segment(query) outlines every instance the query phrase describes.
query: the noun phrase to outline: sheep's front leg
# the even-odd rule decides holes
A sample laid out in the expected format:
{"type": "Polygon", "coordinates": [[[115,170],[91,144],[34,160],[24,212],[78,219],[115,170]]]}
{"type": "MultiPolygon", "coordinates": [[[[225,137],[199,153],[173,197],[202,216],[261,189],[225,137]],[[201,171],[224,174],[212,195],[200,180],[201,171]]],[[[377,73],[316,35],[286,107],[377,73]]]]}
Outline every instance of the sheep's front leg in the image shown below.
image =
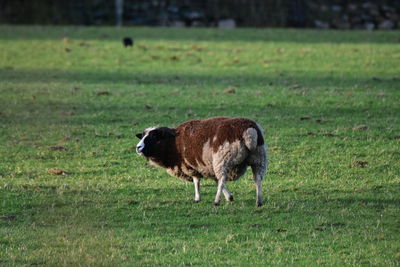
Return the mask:
{"type": "Polygon", "coordinates": [[[194,187],[195,191],[195,195],[194,202],[199,202],[201,200],[200,189],[200,180],[198,178],[194,177],[193,178],[194,187]]]}

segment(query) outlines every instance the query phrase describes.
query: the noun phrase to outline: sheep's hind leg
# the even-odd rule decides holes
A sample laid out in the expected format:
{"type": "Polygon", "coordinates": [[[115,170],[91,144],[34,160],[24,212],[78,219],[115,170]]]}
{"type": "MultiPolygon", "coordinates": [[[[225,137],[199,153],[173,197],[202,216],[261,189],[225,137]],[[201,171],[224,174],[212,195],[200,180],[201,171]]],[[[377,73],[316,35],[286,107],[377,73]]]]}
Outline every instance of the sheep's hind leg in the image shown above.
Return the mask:
{"type": "Polygon", "coordinates": [[[227,173],[228,167],[227,169],[226,155],[221,154],[215,157],[213,161],[214,171],[216,177],[215,181],[217,182],[217,188],[218,186],[217,192],[214,203],[217,207],[220,203],[221,194],[223,193],[225,198],[229,201],[233,201],[233,198],[229,191],[227,190],[226,185],[227,177],[227,173]]]}
{"type": "Polygon", "coordinates": [[[222,190],[222,194],[223,193],[226,200],[229,201],[233,201],[234,199],[232,195],[227,189],[226,185],[225,184],[222,190]]]}
{"type": "Polygon", "coordinates": [[[253,179],[255,183],[256,191],[256,204],[258,207],[262,206],[262,186],[261,186],[264,174],[265,174],[265,169],[262,167],[257,165],[253,165],[251,166],[253,174],[253,179]]]}
{"type": "Polygon", "coordinates": [[[194,202],[199,202],[201,200],[200,189],[200,180],[198,178],[194,177],[193,178],[194,187],[195,191],[195,195],[194,202]]]}
{"type": "MultiPolygon", "coordinates": [[[[232,201],[234,200],[233,196],[228,190],[225,184],[222,189],[222,192],[224,196],[227,201],[232,201]]],[[[217,186],[218,188],[218,180],[215,181],[217,186]]]]}
{"type": "Polygon", "coordinates": [[[218,180],[218,187],[214,203],[214,205],[218,206],[219,205],[220,205],[221,194],[225,186],[226,178],[224,175],[218,180]]]}

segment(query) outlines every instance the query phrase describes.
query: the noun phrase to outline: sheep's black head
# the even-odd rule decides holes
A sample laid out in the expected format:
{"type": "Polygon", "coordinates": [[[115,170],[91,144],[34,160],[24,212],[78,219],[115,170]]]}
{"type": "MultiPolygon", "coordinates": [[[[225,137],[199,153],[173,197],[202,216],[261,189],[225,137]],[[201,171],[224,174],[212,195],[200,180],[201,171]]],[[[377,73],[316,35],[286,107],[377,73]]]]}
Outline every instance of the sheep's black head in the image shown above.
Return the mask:
{"type": "Polygon", "coordinates": [[[168,140],[170,140],[176,136],[176,130],[171,128],[165,127],[153,127],[152,128],[148,128],[142,133],[136,135],[140,140],[136,147],[136,151],[137,153],[146,157],[156,157],[159,153],[163,153],[165,149],[165,146],[168,140]]]}

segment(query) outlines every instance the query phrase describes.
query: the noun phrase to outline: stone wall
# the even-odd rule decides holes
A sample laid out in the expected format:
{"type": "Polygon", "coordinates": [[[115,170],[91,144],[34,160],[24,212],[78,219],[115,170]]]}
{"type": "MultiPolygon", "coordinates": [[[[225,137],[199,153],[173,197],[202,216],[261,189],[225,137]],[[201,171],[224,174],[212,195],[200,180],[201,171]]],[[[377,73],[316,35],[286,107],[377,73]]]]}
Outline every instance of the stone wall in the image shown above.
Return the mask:
{"type": "MultiPolygon", "coordinates": [[[[400,29],[400,0],[270,0],[124,0],[123,13],[123,25],[139,25],[185,27],[296,27],[346,29],[400,29]]],[[[15,24],[62,24],[95,25],[112,25],[116,24],[115,9],[115,0],[42,0],[38,1],[26,0],[0,0],[0,23],[15,24]]]]}
{"type": "Polygon", "coordinates": [[[400,17],[399,13],[400,9],[400,1],[338,1],[307,1],[310,14],[308,23],[310,27],[344,29],[366,29],[370,30],[379,29],[396,29],[400,28],[400,17]]]}

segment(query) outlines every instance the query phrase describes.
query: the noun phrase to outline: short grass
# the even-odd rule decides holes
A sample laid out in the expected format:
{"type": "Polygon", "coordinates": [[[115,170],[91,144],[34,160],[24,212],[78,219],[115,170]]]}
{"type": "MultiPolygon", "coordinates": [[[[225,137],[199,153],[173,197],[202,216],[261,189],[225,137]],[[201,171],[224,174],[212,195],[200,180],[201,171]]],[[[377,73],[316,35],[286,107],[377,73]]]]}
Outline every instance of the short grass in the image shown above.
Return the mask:
{"type": "Polygon", "coordinates": [[[59,27],[22,27],[0,26],[0,265],[172,265],[258,265],[360,265],[399,266],[400,260],[400,60],[399,32],[334,31],[253,29],[228,30],[202,29],[59,27]],[[216,189],[212,180],[203,181],[203,201],[195,205],[192,185],[167,175],[164,171],[150,166],[134,152],[135,134],[148,126],[159,125],[175,126],[186,120],[224,115],[250,117],[263,126],[270,153],[270,169],[264,181],[265,207],[255,207],[255,192],[250,174],[228,185],[236,200],[214,208],[212,204],[216,189]],[[120,38],[131,35],[135,40],[134,48],[123,48],[120,38]],[[49,174],[52,167],[67,171],[66,175],[49,174]]]}

